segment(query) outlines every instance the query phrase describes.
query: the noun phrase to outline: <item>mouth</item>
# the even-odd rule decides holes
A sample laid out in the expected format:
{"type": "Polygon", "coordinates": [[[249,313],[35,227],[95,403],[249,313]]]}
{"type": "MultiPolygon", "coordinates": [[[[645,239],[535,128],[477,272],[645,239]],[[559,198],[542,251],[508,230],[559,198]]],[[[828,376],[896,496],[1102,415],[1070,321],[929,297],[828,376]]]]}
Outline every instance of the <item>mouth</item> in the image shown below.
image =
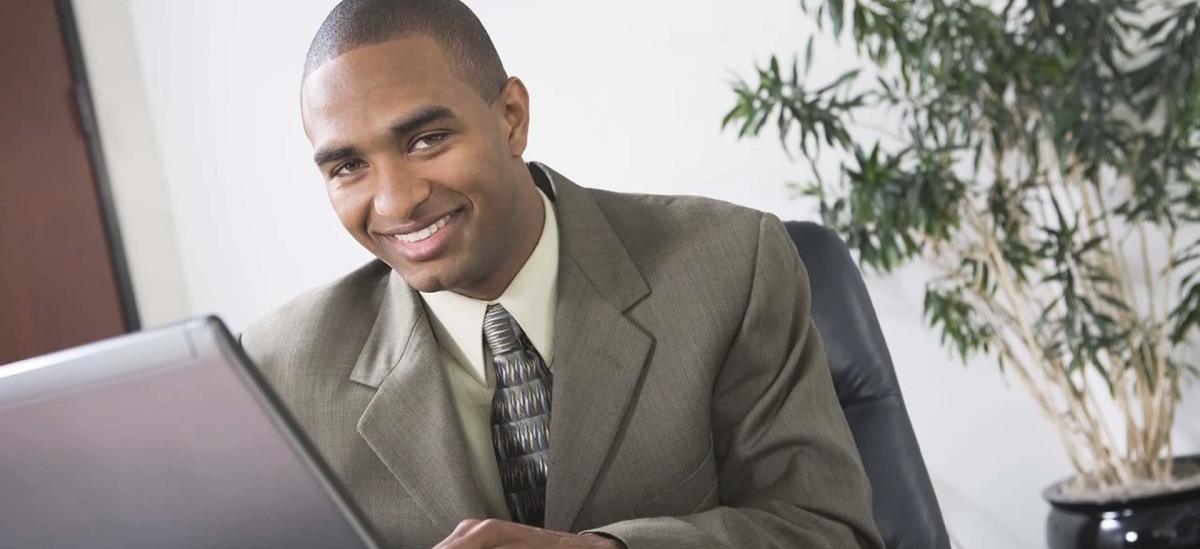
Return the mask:
{"type": "Polygon", "coordinates": [[[408,233],[402,234],[390,235],[391,238],[397,239],[402,242],[410,244],[423,241],[437,233],[447,225],[453,216],[457,214],[458,209],[443,216],[424,228],[408,233]]]}
{"type": "Polygon", "coordinates": [[[455,230],[461,217],[462,209],[457,209],[445,215],[422,228],[407,233],[387,234],[383,235],[383,242],[410,262],[419,262],[435,258],[443,252],[455,230]]]}

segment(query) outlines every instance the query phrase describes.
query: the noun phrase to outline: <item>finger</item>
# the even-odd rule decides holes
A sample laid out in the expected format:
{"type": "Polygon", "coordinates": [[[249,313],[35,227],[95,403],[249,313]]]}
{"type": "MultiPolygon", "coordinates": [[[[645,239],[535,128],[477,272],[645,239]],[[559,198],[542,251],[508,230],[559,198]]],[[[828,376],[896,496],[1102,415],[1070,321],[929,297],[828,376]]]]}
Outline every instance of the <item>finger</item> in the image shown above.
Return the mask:
{"type": "Polygon", "coordinates": [[[503,547],[519,547],[526,548],[539,545],[535,543],[538,539],[541,529],[499,519],[487,519],[478,524],[464,535],[462,539],[466,543],[465,547],[472,549],[497,549],[503,547]]]}
{"type": "Polygon", "coordinates": [[[598,547],[590,539],[574,534],[549,530],[521,525],[514,525],[517,527],[511,533],[514,537],[505,539],[498,545],[485,545],[489,549],[527,549],[538,548],[542,549],[559,548],[565,549],[574,548],[580,549],[598,547]]]}
{"type": "Polygon", "coordinates": [[[451,543],[462,538],[465,535],[473,528],[484,521],[477,519],[466,519],[459,522],[455,529],[449,535],[436,545],[433,549],[449,549],[451,543]]]}

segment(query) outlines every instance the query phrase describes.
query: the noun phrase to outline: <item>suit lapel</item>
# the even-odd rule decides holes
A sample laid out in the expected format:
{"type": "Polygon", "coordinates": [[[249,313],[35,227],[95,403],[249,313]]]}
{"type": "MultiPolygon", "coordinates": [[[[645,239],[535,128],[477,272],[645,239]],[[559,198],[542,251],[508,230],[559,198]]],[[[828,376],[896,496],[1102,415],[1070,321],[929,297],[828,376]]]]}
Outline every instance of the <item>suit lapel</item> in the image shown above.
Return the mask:
{"type": "Polygon", "coordinates": [[[418,296],[396,273],[391,272],[376,321],[351,374],[351,380],[376,388],[376,392],[357,424],[359,432],[389,470],[442,531],[449,533],[461,519],[485,517],[482,501],[469,464],[465,443],[453,404],[447,377],[441,362],[438,347],[418,296]]]}
{"type": "Polygon", "coordinates": [[[571,528],[608,456],[639,382],[654,340],[622,314],[650,291],[590,193],[547,168],[557,188],[556,209],[560,223],[559,289],[556,310],[552,408],[545,527],[568,532],[571,528]]]}

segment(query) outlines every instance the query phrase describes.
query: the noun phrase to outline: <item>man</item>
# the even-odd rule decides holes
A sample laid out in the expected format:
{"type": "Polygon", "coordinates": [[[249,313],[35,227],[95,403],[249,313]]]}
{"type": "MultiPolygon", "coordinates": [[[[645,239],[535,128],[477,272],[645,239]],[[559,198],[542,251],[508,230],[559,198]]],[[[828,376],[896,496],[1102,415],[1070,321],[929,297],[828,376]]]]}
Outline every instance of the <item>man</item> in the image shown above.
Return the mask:
{"type": "Polygon", "coordinates": [[[329,14],[309,50],[301,92],[302,117],[334,209],[350,235],[379,259],[285,306],[247,329],[242,342],[387,543],[400,547],[882,547],[871,514],[869,487],[835,394],[818,334],[811,323],[806,273],[779,219],[760,212],[700,198],[619,194],[583,188],[545,166],[522,160],[530,124],[530,101],[523,82],[507,75],[484,28],[458,0],[346,0],[329,14]]]}

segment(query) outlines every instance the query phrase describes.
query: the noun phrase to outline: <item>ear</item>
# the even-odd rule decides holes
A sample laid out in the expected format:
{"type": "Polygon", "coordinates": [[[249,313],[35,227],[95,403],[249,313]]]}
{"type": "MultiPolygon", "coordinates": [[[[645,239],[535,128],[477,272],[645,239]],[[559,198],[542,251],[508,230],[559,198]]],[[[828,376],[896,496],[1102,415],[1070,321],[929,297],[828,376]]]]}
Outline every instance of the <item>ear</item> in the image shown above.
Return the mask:
{"type": "Polygon", "coordinates": [[[495,104],[503,118],[503,124],[510,152],[513,157],[518,157],[522,156],[527,145],[530,112],[528,91],[521,80],[516,77],[509,77],[497,98],[495,104]]]}

